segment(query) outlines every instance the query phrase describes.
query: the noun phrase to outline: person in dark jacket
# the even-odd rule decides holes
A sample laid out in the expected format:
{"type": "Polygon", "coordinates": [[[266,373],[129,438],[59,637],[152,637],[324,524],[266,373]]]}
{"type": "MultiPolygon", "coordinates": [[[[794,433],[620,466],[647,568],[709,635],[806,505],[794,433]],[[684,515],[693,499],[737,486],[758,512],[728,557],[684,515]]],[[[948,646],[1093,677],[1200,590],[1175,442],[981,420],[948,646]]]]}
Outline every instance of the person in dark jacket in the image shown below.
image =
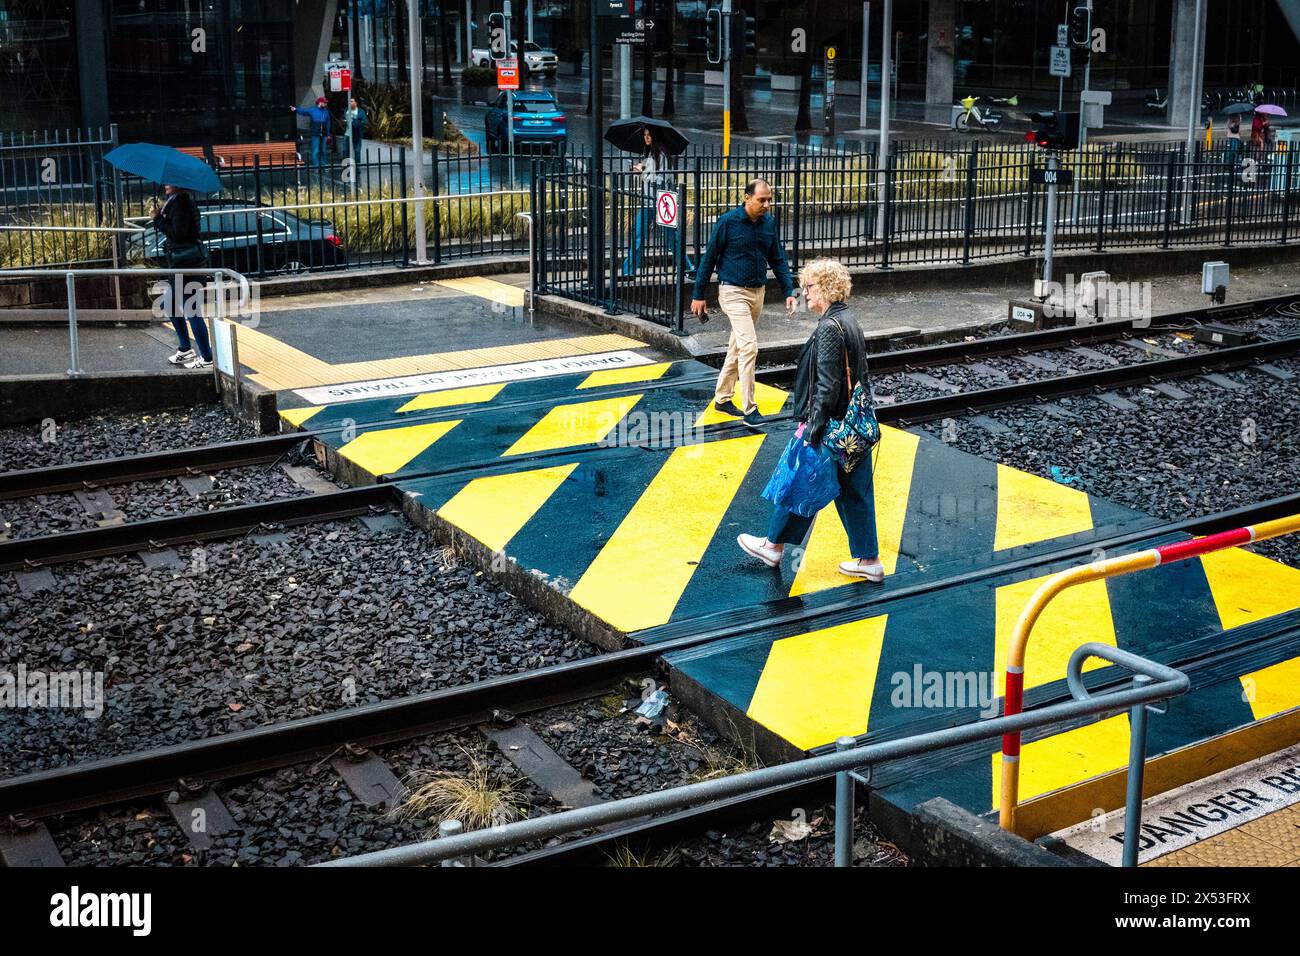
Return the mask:
{"type": "Polygon", "coordinates": [[[317,98],[315,106],[310,108],[290,107],[291,111],[298,115],[307,116],[310,120],[311,152],[311,165],[316,166],[325,165],[327,154],[327,141],[330,131],[331,119],[326,98],[322,96],[317,98]]]}
{"type": "MultiPolygon", "coordinates": [[[[829,421],[844,417],[855,385],[867,381],[866,341],[846,301],[851,291],[851,280],[846,268],[836,260],[822,259],[809,263],[800,273],[800,283],[810,309],[820,317],[817,327],[801,351],[792,396],[792,407],[800,426],[796,433],[815,448],[820,445],[829,421]]],[[[848,538],[852,558],[839,565],[840,573],[880,583],[885,571],[879,558],[875,514],[872,461],[869,455],[848,474],[837,465],[840,492],[834,501],[848,538]]],[[[739,546],[748,554],[775,568],[780,564],[786,544],[803,545],[813,525],[814,517],[802,517],[774,506],[766,538],[745,534],[738,535],[739,546]]]]}
{"type": "MultiPolygon", "coordinates": [[[[190,369],[211,367],[212,357],[205,319],[201,312],[198,301],[190,302],[185,294],[186,277],[181,273],[172,284],[171,321],[178,337],[178,350],[167,360],[174,365],[180,365],[190,369]],[[191,348],[190,337],[186,330],[186,315],[199,353],[191,348]]],[[[165,184],[164,191],[167,198],[162,207],[153,209],[153,225],[166,239],[165,248],[169,266],[176,250],[200,244],[200,214],[192,194],[187,190],[165,184]]]]}
{"type": "Polygon", "coordinates": [[[743,420],[747,426],[758,429],[762,421],[755,399],[755,375],[758,346],[756,325],[763,308],[767,273],[770,266],[785,294],[787,311],[792,314],[798,301],[775,219],[768,213],[773,200],[771,186],[760,178],[746,184],[744,204],[723,214],[716,222],[697,272],[690,310],[703,321],[707,321],[707,304],[703,292],[717,266],[719,305],[731,324],[732,330],[724,363],[715,387],[715,409],[743,420]],[[732,392],[739,394],[743,408],[734,404],[732,392]]]}
{"type": "Polygon", "coordinates": [[[355,166],[359,167],[362,160],[362,148],[368,120],[367,114],[355,98],[350,98],[349,107],[344,116],[345,131],[349,144],[349,151],[355,166]]]}

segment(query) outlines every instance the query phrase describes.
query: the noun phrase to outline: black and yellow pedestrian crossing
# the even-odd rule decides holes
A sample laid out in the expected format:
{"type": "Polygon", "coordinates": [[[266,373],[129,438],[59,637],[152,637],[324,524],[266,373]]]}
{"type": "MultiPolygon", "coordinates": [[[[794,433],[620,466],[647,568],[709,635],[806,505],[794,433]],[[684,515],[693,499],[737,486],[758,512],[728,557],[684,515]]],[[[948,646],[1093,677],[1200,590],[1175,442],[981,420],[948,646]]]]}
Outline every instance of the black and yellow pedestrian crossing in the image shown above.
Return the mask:
{"type": "MultiPolygon", "coordinates": [[[[710,407],[716,372],[694,362],[654,362],[630,367],[323,406],[298,421],[365,476],[393,481],[423,509],[546,585],[562,600],[634,642],[653,643],[742,621],[725,638],[664,656],[680,692],[705,695],[800,751],[816,750],[844,735],[883,739],[995,712],[1011,627],[1040,580],[1115,538],[1129,536],[1128,550],[1151,545],[1159,521],[1071,487],[959,452],[930,434],[887,427],[872,463],[878,532],[887,581],[877,586],[839,574],[848,539],[833,507],[818,515],[804,548],[794,550],[779,569],[768,569],[738,550],[737,533],[764,533],[771,506],[759,496],[793,430],[784,391],[763,385],[757,400],[768,421],[757,433],[710,407]],[[961,701],[944,694],[955,676],[964,689],[961,701]]],[[[1237,550],[1075,589],[1051,606],[1036,629],[1027,663],[1028,706],[1061,695],[1068,654],[1082,642],[1097,641],[1168,661],[1269,626],[1300,609],[1300,572],[1247,551],[1237,550]]],[[[1242,653],[1235,672],[1205,674],[1195,691],[1152,725],[1152,752],[1173,756],[1213,738],[1272,722],[1300,706],[1300,630],[1294,646],[1279,637],[1265,654],[1242,653]]],[[[1127,719],[1120,717],[1024,745],[1021,794],[1029,800],[1111,774],[1127,758],[1127,719]]],[[[980,812],[997,805],[992,743],[937,768],[921,762],[897,785],[901,800],[942,793],[980,812]]]]}

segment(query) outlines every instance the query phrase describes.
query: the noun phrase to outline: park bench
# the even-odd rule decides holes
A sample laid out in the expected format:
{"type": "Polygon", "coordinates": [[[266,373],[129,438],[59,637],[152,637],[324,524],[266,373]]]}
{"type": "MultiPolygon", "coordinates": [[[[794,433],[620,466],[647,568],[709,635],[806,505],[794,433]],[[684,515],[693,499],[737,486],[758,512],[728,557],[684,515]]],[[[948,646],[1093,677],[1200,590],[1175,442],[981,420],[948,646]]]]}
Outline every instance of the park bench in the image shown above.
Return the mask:
{"type": "MultiPolygon", "coordinates": [[[[212,147],[212,152],[216,159],[219,168],[230,169],[252,167],[256,161],[262,166],[271,166],[302,165],[303,161],[297,151],[297,144],[291,141],[274,141],[260,143],[220,145],[212,147]]],[[[205,159],[205,151],[203,147],[179,147],[180,151],[201,159],[205,159]]]]}

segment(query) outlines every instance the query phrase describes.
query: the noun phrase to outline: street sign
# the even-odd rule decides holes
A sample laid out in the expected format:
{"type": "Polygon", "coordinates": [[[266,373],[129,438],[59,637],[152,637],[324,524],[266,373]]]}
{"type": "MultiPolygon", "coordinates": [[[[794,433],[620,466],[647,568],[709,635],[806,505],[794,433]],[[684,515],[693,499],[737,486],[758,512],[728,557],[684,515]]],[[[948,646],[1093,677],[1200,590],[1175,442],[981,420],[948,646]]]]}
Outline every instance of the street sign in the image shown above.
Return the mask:
{"type": "Polygon", "coordinates": [[[1059,24],[1057,30],[1057,41],[1056,46],[1064,48],[1069,48],[1069,29],[1068,24],[1059,24]]]}
{"type": "Polygon", "coordinates": [[[596,13],[598,17],[631,17],[633,0],[593,0],[596,4],[596,13]]]}
{"type": "Polygon", "coordinates": [[[1049,49],[1049,73],[1053,76],[1063,78],[1071,77],[1071,51],[1069,47],[1055,46],[1049,49]]]}
{"type": "Polygon", "coordinates": [[[343,92],[350,91],[352,87],[352,74],[350,69],[344,68],[336,68],[332,63],[329,72],[330,92],[343,92]]]}
{"type": "Polygon", "coordinates": [[[520,90],[520,80],[517,56],[497,60],[497,86],[499,90],[520,90]]]}
{"type": "Polygon", "coordinates": [[[834,46],[827,46],[824,52],[825,92],[823,101],[824,105],[824,127],[828,135],[833,135],[835,131],[835,66],[837,51],[834,46]]]}
{"type": "Polygon", "coordinates": [[[670,191],[662,190],[657,193],[656,210],[656,221],[659,226],[671,228],[678,228],[680,224],[678,198],[677,193],[670,191]]]}
{"type": "Polygon", "coordinates": [[[623,16],[601,18],[599,22],[601,43],[641,45],[654,42],[655,20],[648,18],[623,16]]]}
{"type": "Polygon", "coordinates": [[[1073,184],[1074,179],[1072,170],[1034,168],[1030,169],[1030,184],[1043,185],[1069,186],[1073,184]]]}

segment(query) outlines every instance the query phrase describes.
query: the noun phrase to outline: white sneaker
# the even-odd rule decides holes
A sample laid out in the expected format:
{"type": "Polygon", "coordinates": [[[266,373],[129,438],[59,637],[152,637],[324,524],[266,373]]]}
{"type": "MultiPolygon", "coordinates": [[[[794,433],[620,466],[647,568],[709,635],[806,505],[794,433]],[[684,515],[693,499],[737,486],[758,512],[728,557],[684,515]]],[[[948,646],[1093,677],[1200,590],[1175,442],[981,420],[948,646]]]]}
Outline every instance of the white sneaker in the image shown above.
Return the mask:
{"type": "Polygon", "coordinates": [[[183,350],[178,350],[167,359],[169,363],[175,365],[182,365],[196,358],[196,354],[193,349],[183,350]]]}
{"type": "Polygon", "coordinates": [[[194,370],[209,369],[212,365],[212,361],[204,359],[200,356],[196,356],[184,363],[184,368],[194,370]]]}
{"type": "Polygon", "coordinates": [[[740,534],[737,539],[739,546],[749,555],[760,560],[769,567],[774,568],[778,567],[781,561],[783,550],[777,550],[769,546],[766,539],[746,534],[740,534]]]}
{"type": "Polygon", "coordinates": [[[883,583],[884,573],[883,564],[877,559],[864,561],[853,560],[840,563],[839,568],[841,573],[850,576],[864,578],[874,583],[883,583]]]}

